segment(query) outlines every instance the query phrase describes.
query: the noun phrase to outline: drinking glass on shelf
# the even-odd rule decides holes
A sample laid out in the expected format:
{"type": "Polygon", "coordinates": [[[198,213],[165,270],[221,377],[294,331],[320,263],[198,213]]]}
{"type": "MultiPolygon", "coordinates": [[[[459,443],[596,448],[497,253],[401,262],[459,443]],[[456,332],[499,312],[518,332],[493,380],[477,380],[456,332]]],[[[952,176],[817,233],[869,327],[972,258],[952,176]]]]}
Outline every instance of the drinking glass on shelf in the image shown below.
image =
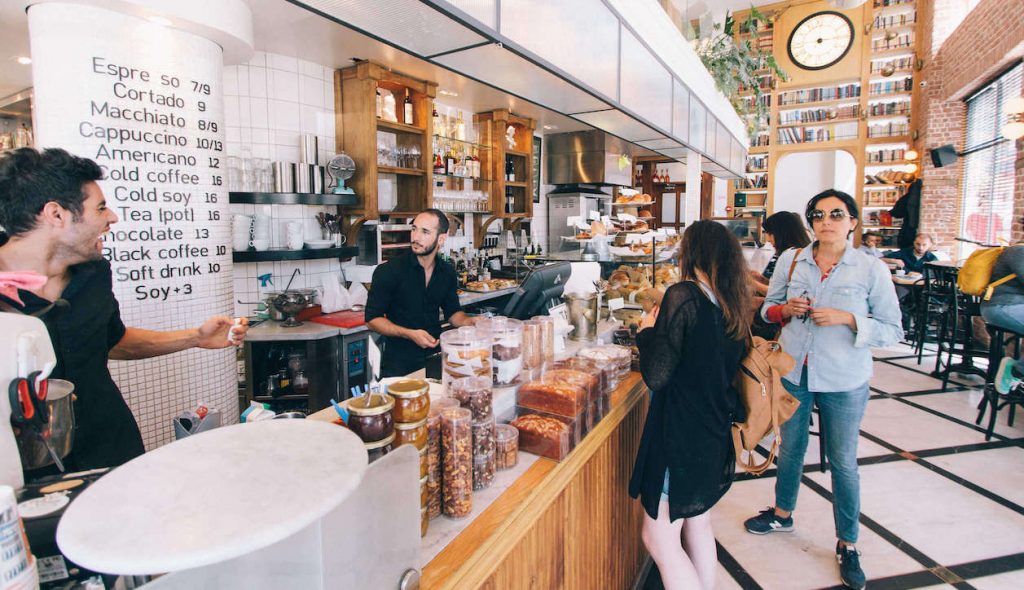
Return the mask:
{"type": "Polygon", "coordinates": [[[266,158],[256,158],[254,164],[255,170],[256,190],[259,192],[271,192],[273,188],[273,172],[271,160],[266,158]]]}
{"type": "Polygon", "coordinates": [[[419,145],[414,145],[409,148],[408,153],[410,160],[408,167],[412,168],[419,169],[421,164],[421,151],[419,145]]]}

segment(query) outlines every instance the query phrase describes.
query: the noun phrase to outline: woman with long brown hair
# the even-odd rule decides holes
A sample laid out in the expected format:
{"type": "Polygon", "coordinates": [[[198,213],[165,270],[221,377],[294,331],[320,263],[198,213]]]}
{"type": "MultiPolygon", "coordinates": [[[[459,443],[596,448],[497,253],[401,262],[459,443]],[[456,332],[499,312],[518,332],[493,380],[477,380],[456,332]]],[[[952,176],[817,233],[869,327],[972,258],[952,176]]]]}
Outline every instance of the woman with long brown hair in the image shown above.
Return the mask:
{"type": "Polygon", "coordinates": [[[640,498],[645,510],[642,539],[657,564],[666,589],[713,588],[717,559],[709,510],[731,486],[735,465],[730,429],[740,402],[732,383],[749,342],[751,292],[747,266],[737,239],[722,224],[702,220],[687,228],[681,241],[681,282],[668,288],[661,304],[643,319],[638,337],[641,374],[653,394],[630,484],[630,496],[640,498]]]}

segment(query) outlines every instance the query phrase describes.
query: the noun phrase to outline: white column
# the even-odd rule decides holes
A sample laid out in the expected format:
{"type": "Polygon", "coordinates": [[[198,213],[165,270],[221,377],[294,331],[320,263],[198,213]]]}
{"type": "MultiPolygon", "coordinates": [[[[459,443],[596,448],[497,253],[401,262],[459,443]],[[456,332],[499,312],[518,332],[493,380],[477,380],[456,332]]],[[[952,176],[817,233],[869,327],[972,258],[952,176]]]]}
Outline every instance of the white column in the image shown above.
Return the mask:
{"type": "MultiPolygon", "coordinates": [[[[120,220],[105,239],[104,256],[111,262],[114,289],[125,325],[155,330],[194,328],[211,315],[229,315],[232,310],[232,266],[227,192],[224,187],[224,103],[222,93],[223,31],[212,30],[208,22],[191,28],[207,34],[185,31],[193,25],[187,14],[145,15],[143,2],[108,2],[119,10],[69,1],[36,3],[28,9],[33,69],[36,144],[41,148],[59,147],[96,161],[105,171],[106,179],[100,182],[107,201],[120,220]]],[[[213,351],[192,350],[144,361],[111,362],[111,371],[137,418],[148,449],[173,440],[171,417],[203,401],[221,410],[227,422],[238,420],[234,348],[213,351]]],[[[247,8],[238,12],[238,1],[232,0],[206,8],[210,15],[221,17],[224,6],[251,19],[247,8]]],[[[183,0],[176,8],[199,6],[190,0],[183,0]]]]}
{"type": "Polygon", "coordinates": [[[702,163],[701,156],[698,152],[692,150],[688,150],[686,161],[686,186],[684,216],[686,226],[688,227],[700,219],[700,211],[701,205],[700,200],[702,163]]]}

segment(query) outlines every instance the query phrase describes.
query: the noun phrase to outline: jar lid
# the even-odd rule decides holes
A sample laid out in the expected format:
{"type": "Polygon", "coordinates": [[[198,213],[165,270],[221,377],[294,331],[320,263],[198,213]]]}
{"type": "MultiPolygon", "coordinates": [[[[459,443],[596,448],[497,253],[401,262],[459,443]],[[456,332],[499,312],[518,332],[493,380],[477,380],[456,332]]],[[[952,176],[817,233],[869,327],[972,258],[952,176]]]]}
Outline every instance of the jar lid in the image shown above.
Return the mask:
{"type": "Polygon", "coordinates": [[[365,394],[361,397],[351,399],[346,402],[347,409],[351,414],[359,416],[372,416],[390,412],[394,409],[394,399],[390,396],[386,394],[382,395],[374,394],[375,395],[365,394]],[[369,408],[365,405],[370,402],[369,408]]]}
{"type": "Polygon", "coordinates": [[[412,398],[419,397],[425,394],[429,391],[429,385],[426,381],[418,379],[404,379],[387,384],[387,393],[398,398],[412,398]]]}
{"type": "Polygon", "coordinates": [[[395,430],[414,430],[425,426],[427,422],[426,418],[419,421],[411,423],[395,423],[395,430]]]}
{"type": "Polygon", "coordinates": [[[506,441],[518,438],[519,433],[517,428],[509,424],[501,424],[496,426],[496,440],[506,441]]]}
{"type": "Polygon", "coordinates": [[[395,439],[396,435],[393,433],[389,435],[389,436],[382,440],[370,443],[365,443],[364,445],[367,451],[376,450],[389,445],[393,443],[395,439]]]}

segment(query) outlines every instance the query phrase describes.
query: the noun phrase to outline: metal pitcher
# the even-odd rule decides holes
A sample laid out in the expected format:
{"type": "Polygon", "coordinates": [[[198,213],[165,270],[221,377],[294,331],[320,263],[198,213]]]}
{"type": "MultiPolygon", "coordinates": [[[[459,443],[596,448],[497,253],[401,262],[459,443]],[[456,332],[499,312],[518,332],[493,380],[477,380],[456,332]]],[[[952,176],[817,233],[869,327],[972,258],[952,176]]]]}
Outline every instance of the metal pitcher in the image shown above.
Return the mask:
{"type": "MultiPolygon", "coordinates": [[[[72,396],[74,385],[69,381],[58,379],[49,379],[49,387],[46,401],[49,412],[50,442],[55,451],[61,458],[65,458],[72,450],[75,424],[72,396]]],[[[25,429],[21,431],[16,438],[23,470],[30,470],[45,467],[53,463],[45,443],[37,432],[25,429]]]]}
{"type": "Polygon", "coordinates": [[[594,341],[597,337],[597,327],[599,318],[598,311],[598,293],[572,293],[564,295],[568,308],[570,324],[575,328],[570,336],[571,340],[594,341]]]}

